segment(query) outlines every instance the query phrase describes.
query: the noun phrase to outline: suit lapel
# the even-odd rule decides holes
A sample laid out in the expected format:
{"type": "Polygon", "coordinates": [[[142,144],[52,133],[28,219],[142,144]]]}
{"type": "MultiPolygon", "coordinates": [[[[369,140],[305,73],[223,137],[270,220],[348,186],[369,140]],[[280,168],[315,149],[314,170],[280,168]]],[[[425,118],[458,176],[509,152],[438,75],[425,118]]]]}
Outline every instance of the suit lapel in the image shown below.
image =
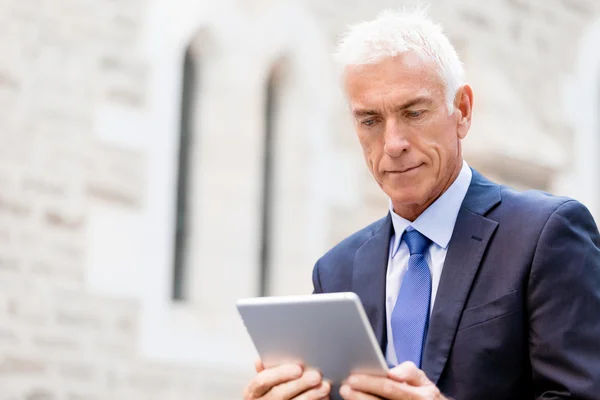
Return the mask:
{"type": "Polygon", "coordinates": [[[422,368],[431,381],[437,384],[451,350],[461,315],[473,282],[485,252],[497,227],[498,223],[482,216],[501,201],[499,186],[488,181],[474,170],[471,184],[459,212],[444,264],[433,310],[430,320],[428,335],[423,355],[422,368]]]}
{"type": "Polygon", "coordinates": [[[386,283],[386,276],[390,241],[393,230],[391,219],[389,213],[380,229],[377,230],[372,237],[359,248],[355,256],[352,283],[352,289],[360,298],[376,337],[383,352],[385,347],[386,317],[385,309],[386,283]]]}

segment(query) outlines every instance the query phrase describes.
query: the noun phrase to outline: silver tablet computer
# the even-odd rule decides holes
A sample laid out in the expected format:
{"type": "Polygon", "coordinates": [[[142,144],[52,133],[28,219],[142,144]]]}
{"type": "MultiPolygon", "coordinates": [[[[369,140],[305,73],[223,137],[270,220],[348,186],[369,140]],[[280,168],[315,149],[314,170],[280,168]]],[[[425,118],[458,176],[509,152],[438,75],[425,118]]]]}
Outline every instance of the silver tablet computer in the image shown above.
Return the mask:
{"type": "MultiPolygon", "coordinates": [[[[335,388],[353,372],[381,375],[386,375],[388,368],[358,296],[353,293],[319,294],[299,296],[251,298],[238,301],[237,306],[246,328],[266,368],[288,362],[297,362],[321,371],[324,377],[332,382],[335,388]]],[[[337,397],[337,393],[332,393],[332,398],[337,397]]]]}

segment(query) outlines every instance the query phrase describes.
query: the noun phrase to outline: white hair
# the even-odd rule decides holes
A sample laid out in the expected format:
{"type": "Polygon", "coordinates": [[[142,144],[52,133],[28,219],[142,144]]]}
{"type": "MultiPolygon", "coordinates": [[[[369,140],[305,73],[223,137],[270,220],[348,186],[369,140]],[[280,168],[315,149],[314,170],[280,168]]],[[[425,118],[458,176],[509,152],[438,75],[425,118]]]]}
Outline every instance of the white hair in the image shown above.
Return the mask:
{"type": "Polygon", "coordinates": [[[360,23],[350,27],[347,33],[342,36],[334,56],[343,69],[353,65],[374,64],[387,57],[392,57],[412,50],[423,59],[433,61],[437,67],[437,72],[445,85],[446,102],[450,115],[454,110],[454,100],[457,92],[464,83],[464,68],[455,50],[439,24],[433,22],[426,16],[427,7],[412,8],[395,11],[391,10],[384,11],[374,20],[360,23]]]}

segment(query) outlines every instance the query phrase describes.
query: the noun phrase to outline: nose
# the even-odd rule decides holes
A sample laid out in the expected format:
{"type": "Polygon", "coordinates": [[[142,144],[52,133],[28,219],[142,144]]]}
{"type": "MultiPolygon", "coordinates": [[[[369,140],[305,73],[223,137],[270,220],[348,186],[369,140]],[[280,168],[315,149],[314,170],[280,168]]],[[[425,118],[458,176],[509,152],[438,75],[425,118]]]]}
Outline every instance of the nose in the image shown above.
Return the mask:
{"type": "Polygon", "coordinates": [[[386,128],[384,138],[385,141],[384,146],[384,152],[391,157],[398,157],[411,146],[401,128],[396,122],[391,122],[386,124],[386,128]]]}

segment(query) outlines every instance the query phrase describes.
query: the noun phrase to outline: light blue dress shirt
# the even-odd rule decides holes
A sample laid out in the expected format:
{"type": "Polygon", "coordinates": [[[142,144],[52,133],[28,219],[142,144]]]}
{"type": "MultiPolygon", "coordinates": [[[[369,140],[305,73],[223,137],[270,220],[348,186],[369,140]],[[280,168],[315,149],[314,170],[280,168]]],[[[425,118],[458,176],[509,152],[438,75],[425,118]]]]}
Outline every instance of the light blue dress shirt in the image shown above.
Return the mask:
{"type": "Polygon", "coordinates": [[[392,312],[398,296],[402,281],[408,267],[409,252],[408,247],[401,237],[406,228],[411,226],[432,241],[426,256],[426,259],[431,271],[432,280],[431,305],[431,312],[433,308],[447,250],[448,244],[452,235],[459,210],[471,182],[472,172],[464,160],[461,171],[451,186],[412,223],[394,212],[392,204],[390,200],[390,210],[395,234],[391,238],[386,281],[386,307],[387,337],[386,360],[391,365],[397,365],[397,359],[395,351],[390,321],[392,312]]]}

